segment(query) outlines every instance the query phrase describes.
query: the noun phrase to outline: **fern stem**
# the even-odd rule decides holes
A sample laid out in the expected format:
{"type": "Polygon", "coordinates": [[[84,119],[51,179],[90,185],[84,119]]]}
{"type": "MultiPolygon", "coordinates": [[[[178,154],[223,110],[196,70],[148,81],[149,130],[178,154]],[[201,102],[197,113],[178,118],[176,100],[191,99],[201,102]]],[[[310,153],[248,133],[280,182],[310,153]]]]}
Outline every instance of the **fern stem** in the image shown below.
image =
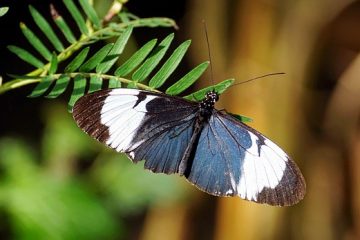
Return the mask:
{"type": "MultiPolygon", "coordinates": [[[[132,84],[136,86],[140,89],[156,92],[161,92],[144,84],[140,83],[124,78],[106,74],[90,73],[74,72],[72,73],[59,73],[51,75],[52,81],[58,80],[60,77],[65,75],[73,79],[77,76],[80,75],[84,76],[86,78],[90,78],[94,76],[98,76],[100,78],[108,80],[113,79],[120,81],[122,83],[128,84],[132,84]]],[[[31,79],[16,79],[8,82],[0,86],[0,94],[2,94],[10,90],[21,87],[26,85],[40,82],[44,78],[33,78],[31,79]]]]}
{"type": "MultiPolygon", "coordinates": [[[[155,92],[159,92],[160,94],[160,91],[158,90],[141,83],[135,82],[131,80],[123,78],[110,75],[100,75],[105,79],[115,79],[123,83],[129,84],[133,84],[139,88],[140,89],[147,90],[155,92]]],[[[95,75],[97,74],[92,74],[95,75]]]]}
{"type": "Polygon", "coordinates": [[[7,82],[0,86],[0,94],[2,94],[10,90],[14,89],[27,85],[34,83],[40,82],[40,79],[17,79],[7,82]]]}

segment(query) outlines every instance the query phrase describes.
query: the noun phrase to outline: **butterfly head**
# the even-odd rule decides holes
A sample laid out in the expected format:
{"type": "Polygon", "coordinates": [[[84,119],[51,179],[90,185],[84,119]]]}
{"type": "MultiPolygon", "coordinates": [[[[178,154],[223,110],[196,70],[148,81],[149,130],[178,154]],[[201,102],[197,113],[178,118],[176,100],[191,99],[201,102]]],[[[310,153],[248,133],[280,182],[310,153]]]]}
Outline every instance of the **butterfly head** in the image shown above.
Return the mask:
{"type": "Polygon", "coordinates": [[[203,99],[199,104],[201,111],[201,115],[206,116],[210,116],[214,107],[215,103],[218,101],[219,97],[219,95],[213,90],[209,92],[205,95],[204,101],[203,99]]]}
{"type": "Polygon", "coordinates": [[[212,102],[214,106],[215,102],[217,102],[219,100],[219,96],[218,93],[215,92],[215,90],[213,90],[209,92],[205,95],[205,97],[204,101],[208,102],[212,102]]]}

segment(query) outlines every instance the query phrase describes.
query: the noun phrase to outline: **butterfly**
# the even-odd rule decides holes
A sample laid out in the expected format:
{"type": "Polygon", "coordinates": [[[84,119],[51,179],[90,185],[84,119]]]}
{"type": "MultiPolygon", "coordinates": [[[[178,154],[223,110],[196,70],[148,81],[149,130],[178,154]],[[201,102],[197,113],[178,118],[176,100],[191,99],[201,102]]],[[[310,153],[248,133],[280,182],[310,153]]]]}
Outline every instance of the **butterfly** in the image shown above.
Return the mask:
{"type": "Polygon", "coordinates": [[[299,169],[293,160],[278,146],[259,132],[240,121],[235,117],[224,110],[216,110],[214,106],[220,95],[213,90],[209,91],[201,101],[195,102],[179,97],[142,90],[118,88],[103,90],[82,96],[75,104],[73,110],[73,116],[78,126],[89,135],[94,138],[119,152],[124,153],[135,163],[144,160],[144,168],[156,173],[177,174],[184,177],[191,183],[201,190],[215,196],[238,196],[243,199],[255,202],[278,206],[287,206],[295,204],[304,198],[306,187],[305,181],[299,169]]]}

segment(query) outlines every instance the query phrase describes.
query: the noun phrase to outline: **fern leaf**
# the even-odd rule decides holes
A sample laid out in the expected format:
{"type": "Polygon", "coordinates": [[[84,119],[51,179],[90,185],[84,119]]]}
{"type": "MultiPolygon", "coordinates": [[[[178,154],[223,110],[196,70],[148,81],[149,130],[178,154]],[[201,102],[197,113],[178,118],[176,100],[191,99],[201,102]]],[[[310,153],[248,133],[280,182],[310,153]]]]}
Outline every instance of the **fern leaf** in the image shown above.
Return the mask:
{"type": "Polygon", "coordinates": [[[86,86],[86,78],[81,74],[79,74],[74,77],[74,86],[73,91],[71,95],[70,99],[68,103],[68,111],[72,113],[72,109],[75,103],[80,97],[84,95],[86,86]]]}
{"type": "Polygon", "coordinates": [[[56,98],[63,93],[66,89],[70,81],[70,77],[64,74],[59,77],[60,78],[56,81],[55,85],[51,91],[46,97],[49,98],[56,98]]]}
{"type": "Polygon", "coordinates": [[[41,79],[41,80],[33,90],[31,94],[27,97],[35,98],[33,97],[38,97],[42,95],[48,90],[51,85],[53,81],[51,76],[47,76],[41,79]]]}
{"type": "Polygon", "coordinates": [[[41,30],[50,41],[58,52],[60,52],[64,50],[64,46],[54,32],[52,28],[45,18],[33,7],[30,4],[29,9],[31,14],[35,22],[41,30]]]}
{"type": "Polygon", "coordinates": [[[50,63],[49,74],[50,75],[55,74],[57,70],[58,64],[57,55],[54,53],[53,52],[52,58],[50,63]]]}
{"type": "Polygon", "coordinates": [[[113,43],[109,43],[103,47],[97,52],[81,66],[79,70],[82,72],[89,72],[98,66],[98,64],[102,62],[108,54],[114,44],[113,43]]]}
{"type": "Polygon", "coordinates": [[[152,52],[145,62],[140,66],[138,70],[136,70],[132,76],[133,81],[141,82],[147,78],[148,76],[158,64],[165,54],[169,47],[174,37],[174,36],[173,32],[172,34],[168,35],[152,52]]]}
{"type": "Polygon", "coordinates": [[[83,34],[88,35],[89,33],[89,31],[79,9],[76,6],[72,0],[63,0],[64,3],[66,7],[74,19],[80,30],[83,34]]]}
{"type": "Polygon", "coordinates": [[[129,74],[131,72],[142,63],[155,46],[157,42],[157,39],[153,39],[147,43],[143,46],[137,51],[124,63],[118,68],[116,69],[115,74],[117,76],[125,76],[129,74]]]}
{"type": "Polygon", "coordinates": [[[54,21],[57,26],[61,31],[65,37],[67,41],[71,44],[75,43],[76,41],[76,39],[74,35],[70,29],[68,25],[63,18],[57,11],[53,5],[51,3],[50,8],[51,14],[54,21]]]}
{"type": "Polygon", "coordinates": [[[166,90],[166,94],[173,95],[177,95],[179,94],[188,88],[193,84],[194,84],[199,77],[200,77],[207,68],[209,64],[208,60],[207,62],[202,63],[193,69],[183,77],[174,84],[171,86],[166,90]]]}
{"type": "Polygon", "coordinates": [[[99,73],[104,73],[108,72],[113,65],[114,65],[117,60],[119,56],[123,51],[125,47],[125,46],[128,41],[133,29],[132,27],[127,27],[129,28],[126,28],[123,34],[117,39],[112,48],[107,56],[96,68],[96,72],[99,73]]]}
{"type": "Polygon", "coordinates": [[[120,88],[121,86],[121,82],[119,81],[115,78],[110,78],[108,88],[120,88]]]}
{"type": "Polygon", "coordinates": [[[64,71],[68,73],[73,72],[74,72],[82,65],[86,58],[89,51],[89,47],[86,47],[68,64],[64,71]]]}
{"type": "Polygon", "coordinates": [[[79,2],[81,6],[91,22],[94,24],[97,29],[100,29],[101,27],[101,22],[95,10],[91,5],[88,0],[79,0],[79,2]]]}
{"type": "Polygon", "coordinates": [[[0,7],[0,17],[4,16],[8,11],[9,9],[9,7],[0,7]]]}
{"type": "Polygon", "coordinates": [[[24,23],[20,23],[20,27],[24,35],[30,44],[47,60],[50,61],[52,56],[51,52],[50,52],[36,35],[28,28],[27,27],[24,23]]]}
{"type": "Polygon", "coordinates": [[[156,89],[162,86],[167,79],[173,72],[175,70],[185,54],[191,42],[192,41],[188,40],[183,43],[176,49],[160,69],[153,77],[149,82],[149,86],[156,89]]]}
{"type": "Polygon", "coordinates": [[[9,50],[15,54],[21,59],[35,67],[40,68],[41,68],[45,65],[44,64],[41,60],[37,59],[37,58],[27,51],[21,48],[16,46],[11,45],[7,47],[9,50]]]}
{"type": "Polygon", "coordinates": [[[88,93],[89,93],[100,90],[102,86],[102,83],[103,81],[101,77],[97,75],[94,75],[90,77],[90,81],[88,93]]]}

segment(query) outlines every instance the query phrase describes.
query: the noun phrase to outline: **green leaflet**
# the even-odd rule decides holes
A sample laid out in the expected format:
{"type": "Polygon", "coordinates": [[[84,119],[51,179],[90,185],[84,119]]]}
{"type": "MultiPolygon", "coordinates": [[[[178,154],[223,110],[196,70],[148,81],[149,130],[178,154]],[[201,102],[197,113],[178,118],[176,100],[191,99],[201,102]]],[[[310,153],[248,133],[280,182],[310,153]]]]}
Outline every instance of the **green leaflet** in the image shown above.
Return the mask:
{"type": "Polygon", "coordinates": [[[40,68],[41,68],[45,65],[44,64],[41,60],[37,59],[37,58],[27,51],[19,47],[11,45],[7,46],[7,48],[21,59],[35,67],[40,68]]]}
{"type": "Polygon", "coordinates": [[[79,0],[79,2],[81,6],[85,12],[89,19],[95,26],[97,29],[101,28],[101,22],[95,10],[90,4],[88,0],[79,0]]]}
{"type": "Polygon", "coordinates": [[[62,16],[58,13],[53,5],[50,5],[51,11],[52,16],[54,21],[57,26],[61,31],[65,37],[68,42],[71,43],[71,44],[76,42],[76,39],[74,35],[68,25],[65,21],[62,16]]]}
{"type": "Polygon", "coordinates": [[[101,77],[97,75],[94,75],[90,77],[90,83],[88,93],[94,92],[100,90],[102,86],[102,81],[103,81],[101,77]]]}
{"type": "Polygon", "coordinates": [[[74,72],[82,65],[86,58],[89,51],[89,47],[86,47],[68,64],[64,71],[68,73],[73,72],[74,72]]]}
{"type": "Polygon", "coordinates": [[[57,79],[55,85],[51,91],[46,97],[49,98],[56,98],[63,93],[66,89],[70,81],[70,77],[64,74],[60,76],[58,80],[57,79]]]}
{"type": "Polygon", "coordinates": [[[45,46],[37,36],[28,28],[27,27],[24,23],[20,23],[20,27],[24,35],[27,39],[30,44],[47,60],[50,61],[52,56],[51,52],[45,46]]]}
{"type": "Polygon", "coordinates": [[[145,80],[152,71],[158,64],[165,54],[169,47],[174,37],[174,33],[170,34],[153,50],[150,55],[140,67],[136,70],[132,76],[133,81],[141,82],[145,80]]]}
{"type": "Polygon", "coordinates": [[[108,89],[109,88],[120,88],[121,86],[121,82],[119,81],[115,78],[113,78],[109,79],[108,89]]]}
{"type": "Polygon", "coordinates": [[[193,69],[183,77],[174,84],[171,86],[166,90],[166,94],[173,95],[178,95],[189,87],[196,82],[196,81],[203,73],[207,68],[209,64],[209,62],[208,61],[199,65],[193,69]]]}
{"type": "Polygon", "coordinates": [[[89,59],[81,66],[79,70],[82,72],[89,72],[97,67],[105,58],[106,57],[113,46],[114,45],[113,43],[109,43],[103,47],[98,51],[89,59]]]}
{"type": "Polygon", "coordinates": [[[75,103],[79,98],[85,94],[86,80],[86,78],[81,74],[79,74],[75,76],[74,81],[74,86],[73,91],[71,95],[70,99],[68,103],[68,111],[72,113],[72,109],[75,103]]]}
{"type": "Polygon", "coordinates": [[[196,92],[186,96],[183,98],[193,101],[199,101],[203,99],[204,99],[206,93],[210,91],[215,90],[216,93],[221,94],[229,87],[232,85],[235,80],[233,79],[227,79],[213,86],[210,86],[202,89],[196,92]]]}
{"type": "Polygon", "coordinates": [[[56,35],[52,28],[45,18],[33,7],[30,4],[29,9],[31,14],[34,20],[38,26],[45,35],[50,41],[59,53],[60,52],[64,50],[64,46],[56,35]]]}
{"type": "Polygon", "coordinates": [[[89,31],[86,25],[85,21],[82,16],[81,13],[72,0],[63,0],[64,3],[66,7],[74,19],[80,30],[83,34],[88,35],[89,33],[89,31]]]}
{"type": "Polygon", "coordinates": [[[1,7],[0,10],[0,17],[4,16],[8,11],[9,9],[9,7],[1,7]]]}
{"type": "Polygon", "coordinates": [[[137,66],[142,63],[154,47],[158,39],[154,39],[148,42],[137,51],[124,63],[118,68],[116,69],[115,74],[117,76],[125,76],[132,72],[137,66]]]}
{"type": "Polygon", "coordinates": [[[191,42],[192,41],[188,40],[184,42],[183,42],[172,54],[160,69],[149,82],[149,86],[153,88],[158,88],[162,86],[167,79],[177,67],[180,62],[185,54],[191,42]]]}
{"type": "Polygon", "coordinates": [[[52,58],[50,63],[49,74],[50,75],[55,74],[57,70],[58,64],[57,55],[54,53],[53,52],[52,58]]]}
{"type": "Polygon", "coordinates": [[[44,94],[48,89],[51,85],[53,81],[52,77],[51,76],[47,76],[41,79],[41,80],[33,90],[31,94],[27,97],[35,98],[33,97],[38,97],[44,94]]]}
{"type": "Polygon", "coordinates": [[[108,53],[106,57],[96,68],[96,72],[99,73],[104,73],[108,72],[113,65],[114,65],[117,60],[119,56],[123,51],[125,47],[125,46],[128,41],[133,29],[132,27],[129,27],[125,29],[125,30],[116,41],[113,46],[109,53],[108,53]]]}

